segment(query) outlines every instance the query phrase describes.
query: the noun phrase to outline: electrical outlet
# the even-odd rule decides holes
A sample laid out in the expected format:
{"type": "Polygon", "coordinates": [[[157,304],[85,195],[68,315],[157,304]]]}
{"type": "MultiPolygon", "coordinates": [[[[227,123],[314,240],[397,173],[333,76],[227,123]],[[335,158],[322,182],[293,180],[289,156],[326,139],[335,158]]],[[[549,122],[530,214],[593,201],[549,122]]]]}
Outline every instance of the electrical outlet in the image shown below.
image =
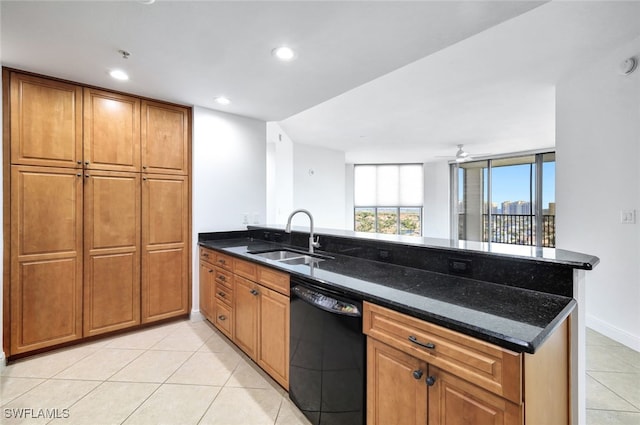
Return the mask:
{"type": "Polygon", "coordinates": [[[620,214],[620,220],[622,224],[635,224],[636,222],[636,211],[634,210],[622,210],[620,214]]]}

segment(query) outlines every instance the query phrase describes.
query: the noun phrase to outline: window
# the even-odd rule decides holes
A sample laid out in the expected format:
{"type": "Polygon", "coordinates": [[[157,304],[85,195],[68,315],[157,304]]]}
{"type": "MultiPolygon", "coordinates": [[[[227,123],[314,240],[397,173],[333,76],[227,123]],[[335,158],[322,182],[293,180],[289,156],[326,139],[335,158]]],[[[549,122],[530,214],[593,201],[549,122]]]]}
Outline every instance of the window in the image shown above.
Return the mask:
{"type": "Polygon", "coordinates": [[[422,236],[423,182],[423,169],[422,164],[386,164],[382,165],[354,165],[354,205],[355,231],[418,236],[422,236]]]}
{"type": "Polygon", "coordinates": [[[555,247],[555,153],[541,153],[528,155],[452,164],[454,180],[452,185],[457,201],[451,222],[457,222],[457,238],[465,240],[548,247],[555,247]]]}

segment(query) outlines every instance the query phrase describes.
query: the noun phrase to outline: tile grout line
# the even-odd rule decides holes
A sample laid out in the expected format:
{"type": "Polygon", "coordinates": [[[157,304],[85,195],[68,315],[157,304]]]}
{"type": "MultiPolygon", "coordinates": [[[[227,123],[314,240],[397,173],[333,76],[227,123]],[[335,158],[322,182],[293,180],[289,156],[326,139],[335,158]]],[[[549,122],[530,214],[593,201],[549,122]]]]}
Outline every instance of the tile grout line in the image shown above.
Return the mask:
{"type": "MultiPolygon", "coordinates": [[[[595,377],[593,376],[588,372],[587,373],[588,375],[597,382],[606,388],[618,397],[626,402],[630,405],[637,409],[638,409],[638,413],[640,413],[640,408],[623,396],[595,377]]],[[[613,373],[623,375],[629,375],[632,373],[624,372],[604,372],[607,373],[613,373]]],[[[595,410],[602,410],[600,409],[592,409],[595,410]]],[[[604,409],[607,410],[612,410],[610,409],[604,409]]]]}

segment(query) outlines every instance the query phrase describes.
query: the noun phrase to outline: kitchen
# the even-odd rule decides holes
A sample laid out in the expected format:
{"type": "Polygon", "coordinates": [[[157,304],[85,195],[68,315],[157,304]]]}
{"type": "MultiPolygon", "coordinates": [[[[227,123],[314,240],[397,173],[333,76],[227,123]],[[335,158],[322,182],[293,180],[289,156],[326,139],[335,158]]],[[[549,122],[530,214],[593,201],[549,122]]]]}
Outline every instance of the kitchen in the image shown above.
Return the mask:
{"type": "MultiPolygon", "coordinates": [[[[566,170],[557,179],[558,204],[558,241],[563,248],[596,254],[603,261],[588,277],[589,284],[600,289],[591,301],[594,311],[593,323],[621,339],[626,338],[629,345],[637,344],[637,313],[634,306],[637,294],[638,269],[629,267],[637,257],[638,233],[636,226],[621,226],[617,219],[618,209],[636,207],[638,180],[634,165],[637,154],[637,97],[637,73],[624,78],[616,71],[620,61],[637,53],[637,33],[615,39],[613,51],[608,44],[592,68],[580,62],[574,79],[570,78],[556,88],[556,121],[558,164],[566,170]],[[609,141],[602,144],[602,136],[581,123],[596,122],[609,141]],[[597,222],[599,231],[614,237],[604,239],[584,230],[592,227],[597,222]],[[617,181],[624,181],[623,190],[611,190],[617,181]],[[576,112],[576,104],[593,108],[576,112]],[[602,169],[603,173],[594,173],[592,169],[602,169]],[[617,290],[611,291],[611,285],[616,285],[617,290]]],[[[323,185],[321,177],[335,174],[340,153],[299,144],[292,145],[294,160],[277,169],[290,172],[289,184],[294,195],[265,190],[266,161],[269,145],[265,146],[265,121],[216,112],[210,103],[192,102],[197,105],[194,109],[193,164],[193,269],[197,271],[197,233],[242,228],[245,213],[249,221],[284,223],[287,215],[301,202],[313,212],[319,227],[337,227],[334,222],[322,221],[345,203],[341,187],[323,185]],[[303,184],[318,184],[310,192],[313,196],[304,197],[303,184]],[[331,199],[332,211],[324,212],[326,199],[331,199]],[[322,157],[331,159],[319,164],[311,159],[322,157]],[[315,169],[313,177],[308,173],[309,169],[315,169]],[[222,137],[226,142],[216,144],[222,137]]],[[[432,204],[424,207],[431,217],[449,217],[442,209],[447,205],[447,188],[431,189],[432,204]]],[[[68,67],[56,68],[57,58],[49,58],[50,65],[30,65],[31,70],[47,75],[63,77],[76,81],[85,81],[87,77],[72,78],[68,67]]],[[[445,162],[424,167],[434,181],[440,181],[448,169],[445,162]]],[[[425,236],[448,236],[448,225],[440,223],[432,227],[425,223],[425,236]]],[[[5,56],[8,49],[3,47],[3,65],[23,68],[28,65],[28,58],[11,64],[5,56]]],[[[633,12],[612,14],[611,19],[620,19],[619,28],[625,28],[623,16],[632,17],[633,12]]],[[[98,86],[127,91],[106,81],[98,86]]],[[[447,146],[433,155],[449,155],[452,151],[447,146]]],[[[197,306],[198,295],[194,285],[192,307],[197,306]]],[[[132,56],[127,61],[133,62],[140,51],[132,50],[132,56]]],[[[160,91],[140,94],[158,98],[160,91]]],[[[277,142],[278,129],[268,140],[277,142]]],[[[594,45],[602,34],[596,34],[591,41],[594,45]]],[[[114,46],[114,50],[127,46],[114,46]]]]}

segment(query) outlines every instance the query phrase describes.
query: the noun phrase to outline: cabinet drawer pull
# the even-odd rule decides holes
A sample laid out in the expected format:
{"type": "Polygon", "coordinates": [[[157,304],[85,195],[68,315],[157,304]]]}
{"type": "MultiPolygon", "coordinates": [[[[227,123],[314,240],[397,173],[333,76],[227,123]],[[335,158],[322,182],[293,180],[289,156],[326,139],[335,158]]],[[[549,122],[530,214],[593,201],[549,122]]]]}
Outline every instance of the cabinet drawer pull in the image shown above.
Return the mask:
{"type": "Polygon", "coordinates": [[[418,369],[419,370],[414,370],[412,374],[415,379],[418,380],[423,376],[423,371],[418,369]]]}
{"type": "Polygon", "coordinates": [[[224,259],[219,259],[218,262],[223,265],[227,263],[226,262],[224,259]]]}
{"type": "Polygon", "coordinates": [[[412,335],[408,337],[408,339],[409,341],[415,344],[428,349],[435,349],[435,344],[427,342],[428,343],[423,343],[417,340],[418,339],[414,336],[412,335]]]}
{"type": "Polygon", "coordinates": [[[255,296],[259,295],[259,292],[257,290],[253,289],[252,290],[251,288],[250,293],[255,296]]]}
{"type": "Polygon", "coordinates": [[[227,295],[223,292],[219,291],[218,294],[219,295],[222,297],[224,297],[227,295]]]}
{"type": "Polygon", "coordinates": [[[214,271],[211,269],[207,271],[210,273],[211,273],[214,271]]]}
{"type": "Polygon", "coordinates": [[[426,378],[426,382],[427,386],[432,386],[434,385],[436,381],[436,377],[432,376],[430,376],[426,378]]]}
{"type": "Polygon", "coordinates": [[[219,314],[218,319],[223,321],[226,320],[226,316],[222,315],[220,315],[219,314]]]}
{"type": "Polygon", "coordinates": [[[209,254],[207,253],[203,253],[203,257],[204,257],[208,258],[209,256],[209,254]]]}
{"type": "Polygon", "coordinates": [[[218,278],[219,280],[224,282],[225,280],[226,282],[226,277],[223,275],[219,275],[218,278]]]}

